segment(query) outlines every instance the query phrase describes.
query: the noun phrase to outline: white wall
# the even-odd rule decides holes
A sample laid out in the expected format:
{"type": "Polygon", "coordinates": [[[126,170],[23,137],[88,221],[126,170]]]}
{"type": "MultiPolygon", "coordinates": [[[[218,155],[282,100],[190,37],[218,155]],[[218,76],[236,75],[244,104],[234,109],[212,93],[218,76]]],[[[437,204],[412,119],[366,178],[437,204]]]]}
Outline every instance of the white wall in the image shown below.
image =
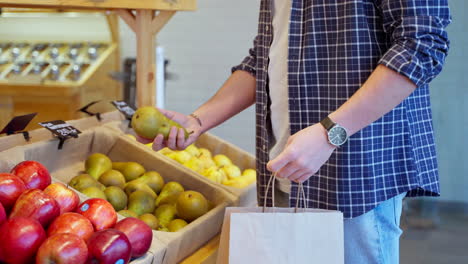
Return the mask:
{"type": "MultiPolygon", "coordinates": [[[[235,1],[221,0],[200,0],[198,4],[198,10],[194,12],[178,12],[161,31],[157,38],[158,44],[164,47],[166,56],[170,61],[168,71],[177,75],[179,79],[167,81],[166,100],[166,108],[188,114],[194,110],[214,94],[230,74],[231,67],[239,63],[248,53],[257,29],[259,0],[239,0],[235,1]]],[[[252,107],[217,128],[213,129],[211,132],[236,145],[252,153],[254,152],[255,136],[254,109],[252,107]]],[[[121,23],[122,57],[135,57],[135,37],[125,23],[121,23]]]]}

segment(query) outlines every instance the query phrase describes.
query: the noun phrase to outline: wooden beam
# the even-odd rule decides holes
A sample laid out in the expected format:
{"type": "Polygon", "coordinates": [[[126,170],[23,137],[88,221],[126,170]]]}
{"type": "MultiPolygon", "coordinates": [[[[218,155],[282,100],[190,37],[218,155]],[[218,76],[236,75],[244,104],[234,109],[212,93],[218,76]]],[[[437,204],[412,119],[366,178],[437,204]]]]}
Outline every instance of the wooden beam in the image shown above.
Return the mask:
{"type": "Polygon", "coordinates": [[[133,32],[136,32],[136,20],[135,16],[132,12],[131,10],[121,9],[117,9],[116,12],[122,19],[130,28],[133,32]]]}
{"type": "Polygon", "coordinates": [[[87,8],[110,9],[136,9],[159,10],[179,10],[192,11],[196,9],[196,0],[122,0],[0,0],[0,7],[4,7],[8,6],[15,7],[38,7],[57,8],[61,9],[66,8],[87,8]]]}
{"type": "Polygon", "coordinates": [[[175,11],[160,11],[158,15],[153,19],[151,27],[152,29],[152,34],[157,34],[163,27],[163,26],[167,24],[167,23],[172,17],[175,13],[175,11]]]}
{"type": "Polygon", "coordinates": [[[154,36],[151,32],[151,25],[154,15],[154,11],[150,10],[136,10],[136,27],[137,49],[137,107],[146,106],[155,106],[156,98],[155,75],[155,53],[154,36]]]}

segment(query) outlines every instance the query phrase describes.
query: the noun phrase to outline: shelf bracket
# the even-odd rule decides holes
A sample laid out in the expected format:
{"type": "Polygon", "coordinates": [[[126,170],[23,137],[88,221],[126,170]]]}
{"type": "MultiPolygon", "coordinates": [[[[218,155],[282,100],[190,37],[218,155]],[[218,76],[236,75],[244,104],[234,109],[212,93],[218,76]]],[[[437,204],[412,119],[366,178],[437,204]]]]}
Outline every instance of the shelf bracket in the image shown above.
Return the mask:
{"type": "Polygon", "coordinates": [[[133,10],[121,9],[117,9],[116,12],[125,22],[130,28],[133,32],[136,32],[136,20],[135,16],[132,11],[133,10]]]}
{"type": "Polygon", "coordinates": [[[175,13],[175,11],[159,11],[159,14],[153,18],[153,19],[151,23],[152,34],[154,35],[158,33],[167,23],[172,17],[175,13]]]}

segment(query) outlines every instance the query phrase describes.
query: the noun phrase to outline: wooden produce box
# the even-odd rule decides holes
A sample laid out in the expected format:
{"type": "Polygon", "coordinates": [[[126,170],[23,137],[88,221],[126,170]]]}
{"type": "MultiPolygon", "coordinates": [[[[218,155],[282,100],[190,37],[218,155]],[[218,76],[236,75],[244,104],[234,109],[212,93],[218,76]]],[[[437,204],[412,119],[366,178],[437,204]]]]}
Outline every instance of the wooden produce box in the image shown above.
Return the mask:
{"type": "MultiPolygon", "coordinates": [[[[209,133],[204,133],[195,143],[196,146],[206,148],[212,152],[213,156],[217,154],[224,154],[231,159],[233,163],[239,167],[242,171],[249,168],[256,169],[256,160],[253,155],[226,141],[209,133]]],[[[170,163],[178,167],[186,173],[195,177],[197,177],[205,181],[215,184],[233,194],[236,198],[236,206],[256,206],[257,202],[256,184],[253,183],[244,188],[236,188],[215,183],[198,173],[159,153],[153,151],[154,154],[159,156],[166,160],[166,162],[170,163]]],[[[130,128],[128,126],[129,121],[124,120],[122,121],[110,122],[104,125],[114,129],[124,134],[130,134],[135,135],[134,131],[130,128]]],[[[127,137],[129,141],[135,141],[128,137],[127,137]]]]}
{"type": "Polygon", "coordinates": [[[136,142],[131,141],[125,136],[105,127],[99,127],[92,129],[86,130],[75,139],[70,139],[65,142],[62,149],[58,151],[58,140],[49,140],[13,148],[0,153],[0,168],[10,169],[21,160],[35,160],[45,165],[56,179],[67,182],[84,169],[84,161],[92,153],[99,152],[107,155],[112,161],[136,161],[142,165],[148,170],[154,170],[160,173],[166,181],[178,181],[188,190],[200,191],[206,198],[215,204],[214,208],[178,232],[173,233],[158,231],[153,231],[154,237],[152,246],[150,250],[154,257],[153,263],[175,263],[185,258],[195,251],[220,232],[225,208],[234,204],[234,197],[228,192],[212,183],[203,180],[198,177],[194,177],[178,166],[176,166],[159,155],[155,155],[152,150],[136,142]]]}

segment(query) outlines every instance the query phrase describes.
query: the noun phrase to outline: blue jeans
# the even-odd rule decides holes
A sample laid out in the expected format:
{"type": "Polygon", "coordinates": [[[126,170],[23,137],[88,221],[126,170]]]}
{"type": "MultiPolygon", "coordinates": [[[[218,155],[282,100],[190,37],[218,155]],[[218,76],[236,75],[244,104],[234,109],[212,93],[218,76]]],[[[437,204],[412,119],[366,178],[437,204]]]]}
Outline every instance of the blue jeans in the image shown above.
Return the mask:
{"type": "Polygon", "coordinates": [[[403,231],[399,228],[402,209],[402,201],[407,193],[403,193],[383,202],[372,210],[356,218],[344,220],[344,232],[345,264],[399,264],[399,238],[403,231]]]}

